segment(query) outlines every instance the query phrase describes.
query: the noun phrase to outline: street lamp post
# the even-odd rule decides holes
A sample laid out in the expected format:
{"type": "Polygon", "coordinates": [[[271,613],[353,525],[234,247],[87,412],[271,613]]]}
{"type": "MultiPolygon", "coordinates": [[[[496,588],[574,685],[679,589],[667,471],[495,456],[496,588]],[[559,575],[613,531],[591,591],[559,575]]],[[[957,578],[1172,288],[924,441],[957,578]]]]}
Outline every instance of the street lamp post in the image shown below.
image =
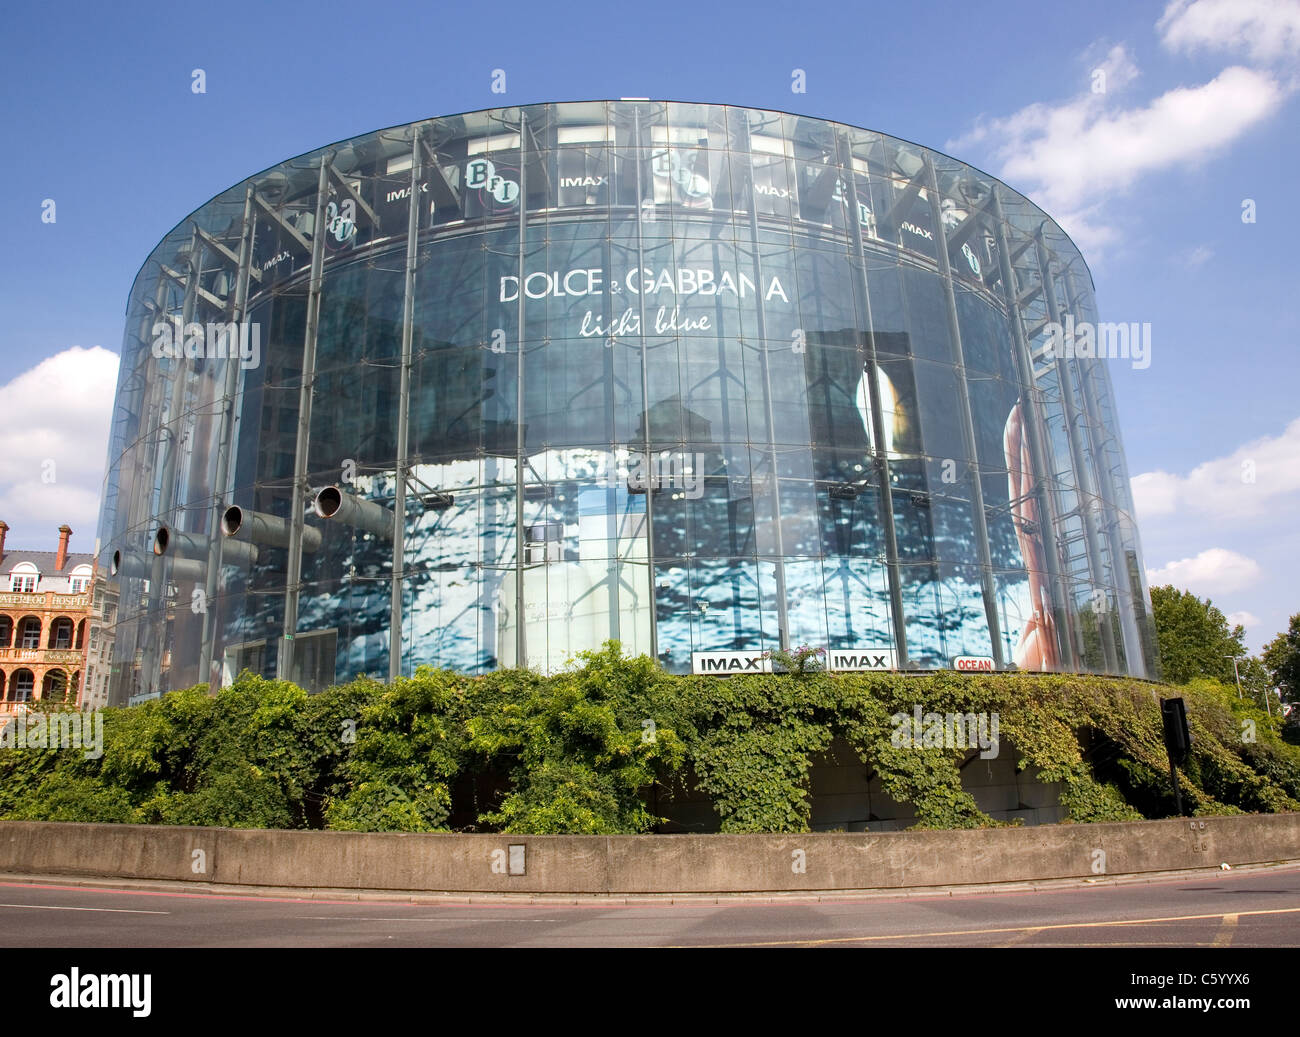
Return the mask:
{"type": "Polygon", "coordinates": [[[1224,657],[1232,659],[1234,664],[1234,676],[1235,676],[1239,699],[1243,698],[1242,697],[1240,678],[1238,670],[1238,657],[1230,655],[1225,655],[1224,657]]]}
{"type": "MultiPolygon", "coordinates": [[[[1236,681],[1239,699],[1242,699],[1242,693],[1239,673],[1238,668],[1238,657],[1234,656],[1226,655],[1224,657],[1232,659],[1234,664],[1234,674],[1236,681]]],[[[1271,704],[1269,701],[1269,689],[1265,688],[1263,692],[1263,696],[1265,701],[1266,709],[1271,719],[1271,704]]]]}

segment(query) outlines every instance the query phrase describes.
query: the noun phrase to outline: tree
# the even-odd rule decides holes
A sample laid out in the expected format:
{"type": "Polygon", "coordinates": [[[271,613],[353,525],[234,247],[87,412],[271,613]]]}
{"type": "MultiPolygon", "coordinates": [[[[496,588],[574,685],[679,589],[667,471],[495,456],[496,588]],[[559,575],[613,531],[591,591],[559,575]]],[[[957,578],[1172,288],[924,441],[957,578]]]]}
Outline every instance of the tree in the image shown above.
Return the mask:
{"type": "MultiPolygon", "coordinates": [[[[1251,656],[1238,663],[1241,691],[1257,706],[1263,706],[1266,698],[1273,695],[1273,690],[1276,685],[1267,666],[1256,656],[1251,656]]],[[[1271,699],[1272,706],[1268,707],[1274,713],[1278,712],[1276,696],[1271,699]]]]}
{"type": "Polygon", "coordinates": [[[1169,683],[1184,684],[1198,677],[1213,678],[1225,684],[1236,684],[1231,657],[1245,657],[1244,628],[1239,625],[1229,629],[1226,617],[1208,598],[1203,601],[1191,593],[1167,585],[1151,588],[1152,608],[1164,678],[1169,683]]]}
{"type": "Polygon", "coordinates": [[[1290,703],[1300,699],[1300,612],[1290,617],[1288,630],[1277,635],[1264,649],[1263,662],[1268,669],[1274,686],[1280,688],[1283,698],[1290,703]]]}

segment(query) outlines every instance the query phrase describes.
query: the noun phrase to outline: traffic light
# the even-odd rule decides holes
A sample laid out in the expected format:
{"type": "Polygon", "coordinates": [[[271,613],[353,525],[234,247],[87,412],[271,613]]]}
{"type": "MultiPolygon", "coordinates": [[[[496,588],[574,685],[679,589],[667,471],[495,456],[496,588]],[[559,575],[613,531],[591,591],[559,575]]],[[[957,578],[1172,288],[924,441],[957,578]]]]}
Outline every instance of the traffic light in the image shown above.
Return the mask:
{"type": "Polygon", "coordinates": [[[1164,742],[1172,760],[1181,765],[1186,763],[1191,751],[1192,739],[1187,719],[1185,706],[1183,698],[1161,699],[1164,742]]]}

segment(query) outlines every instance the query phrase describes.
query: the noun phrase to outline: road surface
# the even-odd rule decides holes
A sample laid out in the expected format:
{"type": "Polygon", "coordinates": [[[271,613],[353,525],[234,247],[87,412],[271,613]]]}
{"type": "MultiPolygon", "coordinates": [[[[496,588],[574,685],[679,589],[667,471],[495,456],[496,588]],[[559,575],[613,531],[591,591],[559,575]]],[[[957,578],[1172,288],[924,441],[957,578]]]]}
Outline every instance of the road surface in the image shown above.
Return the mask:
{"type": "Polygon", "coordinates": [[[972,892],[953,891],[945,895],[836,897],[821,900],[785,897],[652,900],[529,901],[484,898],[481,902],[405,902],[392,899],[314,899],[183,891],[128,884],[100,888],[45,881],[0,881],[0,946],[9,947],[741,947],[1300,947],[1300,865],[1184,877],[1165,876],[1153,881],[972,892]]]}

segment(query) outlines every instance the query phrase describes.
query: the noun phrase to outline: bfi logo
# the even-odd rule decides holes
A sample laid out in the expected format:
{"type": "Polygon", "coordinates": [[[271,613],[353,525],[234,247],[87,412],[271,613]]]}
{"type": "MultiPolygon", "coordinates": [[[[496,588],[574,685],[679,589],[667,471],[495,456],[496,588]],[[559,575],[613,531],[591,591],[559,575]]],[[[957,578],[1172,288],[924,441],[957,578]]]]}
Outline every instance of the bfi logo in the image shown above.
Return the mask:
{"type": "Polygon", "coordinates": [[[518,182],[507,179],[497,173],[494,163],[487,159],[475,159],[467,163],[465,171],[465,188],[488,192],[499,204],[509,206],[518,201],[521,187],[518,182]]]}

